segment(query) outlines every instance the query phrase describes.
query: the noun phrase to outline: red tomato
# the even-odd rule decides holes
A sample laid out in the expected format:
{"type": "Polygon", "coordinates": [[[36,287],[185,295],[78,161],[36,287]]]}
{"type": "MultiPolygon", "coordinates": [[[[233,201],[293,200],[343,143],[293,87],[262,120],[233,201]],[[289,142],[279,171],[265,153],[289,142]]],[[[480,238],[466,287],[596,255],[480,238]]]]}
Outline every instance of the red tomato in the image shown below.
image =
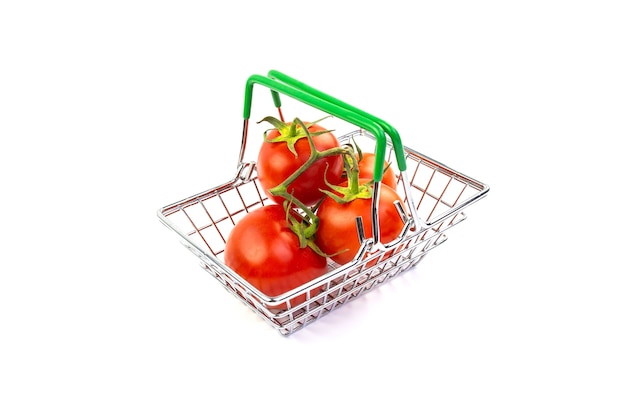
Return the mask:
{"type": "MultiPolygon", "coordinates": [[[[361,215],[366,238],[372,237],[371,199],[358,198],[346,203],[339,203],[331,198],[326,198],[320,205],[316,214],[320,221],[316,234],[315,244],[327,255],[334,255],[329,258],[341,265],[350,261],[354,258],[360,247],[356,225],[356,218],[361,215]]],[[[379,214],[380,235],[382,243],[389,243],[398,237],[405,226],[394,204],[397,199],[404,206],[402,200],[395,190],[386,185],[381,183],[380,187],[379,214]]],[[[362,182],[368,181],[363,178],[362,182]]]]}
{"type": "MultiPolygon", "coordinates": [[[[358,164],[359,172],[359,178],[366,179],[373,179],[374,175],[375,158],[376,154],[368,152],[364,152],[361,159],[358,164]]],[[[394,189],[397,189],[397,179],[392,167],[387,167],[389,163],[385,161],[384,166],[386,169],[383,174],[382,183],[383,183],[394,189]]]]}
{"type": "MultiPolygon", "coordinates": [[[[314,252],[310,247],[300,248],[299,239],[289,228],[286,219],[286,214],[282,206],[273,204],[259,208],[247,214],[238,222],[229,235],[225,247],[224,258],[225,264],[231,268],[251,284],[265,294],[271,297],[281,294],[300,286],[326,273],[327,269],[327,259],[314,252]]],[[[292,307],[306,301],[306,295],[295,297],[291,302],[292,307]]]]}
{"type": "MultiPolygon", "coordinates": [[[[257,171],[260,184],[270,199],[278,203],[282,203],[284,199],[272,195],[269,190],[282,183],[308,160],[311,154],[308,138],[304,137],[296,141],[294,146],[297,156],[290,150],[286,142],[262,142],[257,161],[257,171]]],[[[343,170],[343,159],[341,155],[333,155],[316,161],[297,178],[286,190],[306,206],[314,206],[324,195],[319,189],[329,190],[324,180],[325,172],[328,183],[335,184],[340,183],[343,170]]],[[[323,151],[341,146],[331,131],[312,137],[315,148],[319,151],[323,151]]],[[[321,125],[305,123],[310,133],[326,130],[321,125]]],[[[278,129],[272,129],[267,133],[266,140],[272,140],[281,134],[278,129]]]]}

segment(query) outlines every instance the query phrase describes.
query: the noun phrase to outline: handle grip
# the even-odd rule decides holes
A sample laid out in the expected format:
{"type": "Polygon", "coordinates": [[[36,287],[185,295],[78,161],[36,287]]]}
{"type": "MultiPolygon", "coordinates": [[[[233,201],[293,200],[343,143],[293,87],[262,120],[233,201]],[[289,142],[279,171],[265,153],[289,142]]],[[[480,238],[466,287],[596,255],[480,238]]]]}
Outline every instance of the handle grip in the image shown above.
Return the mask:
{"type": "Polygon", "coordinates": [[[402,142],[399,134],[397,130],[385,121],[332,96],[308,85],[296,79],[276,70],[269,70],[268,77],[276,79],[294,87],[305,91],[313,95],[342,107],[343,108],[360,114],[379,124],[391,139],[396,157],[398,168],[402,171],[406,171],[406,162],[402,142]]]}

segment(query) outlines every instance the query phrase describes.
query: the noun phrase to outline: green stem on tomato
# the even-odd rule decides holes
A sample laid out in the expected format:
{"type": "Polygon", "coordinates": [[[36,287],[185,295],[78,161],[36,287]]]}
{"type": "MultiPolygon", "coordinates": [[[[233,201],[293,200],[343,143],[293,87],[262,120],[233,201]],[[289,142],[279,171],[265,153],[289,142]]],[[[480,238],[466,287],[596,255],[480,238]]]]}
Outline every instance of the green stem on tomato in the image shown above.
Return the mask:
{"type": "MultiPolygon", "coordinates": [[[[320,151],[314,146],[313,137],[316,133],[311,134],[306,126],[299,118],[294,118],[293,125],[289,130],[294,136],[297,126],[301,126],[310,148],[310,155],[306,162],[302,165],[280,184],[268,190],[272,195],[284,199],[284,207],[287,217],[288,227],[298,236],[301,248],[311,247],[317,254],[329,257],[321,251],[313,240],[319,226],[319,219],[315,212],[317,207],[312,209],[304,204],[288,192],[288,188],[295,180],[318,160],[332,156],[341,155],[344,163],[344,168],[347,174],[347,183],[345,187],[329,183],[326,178],[327,164],[324,176],[324,181],[330,190],[320,190],[326,195],[342,205],[358,198],[367,199],[372,197],[372,181],[360,185],[358,163],[363,154],[357,144],[357,153],[351,145],[342,146],[320,151]],[[298,208],[304,213],[302,217],[292,215],[290,209],[294,206],[298,208]]],[[[295,156],[295,140],[281,140],[287,142],[293,142],[290,146],[295,156]]],[[[271,122],[270,117],[266,117],[266,121],[271,122]]]]}
{"type": "Polygon", "coordinates": [[[324,158],[349,153],[345,147],[337,147],[321,151],[316,148],[311,135],[305,125],[298,117],[293,121],[303,129],[310,147],[310,155],[306,162],[302,165],[280,184],[270,189],[269,192],[274,196],[283,198],[285,201],[285,209],[288,214],[288,221],[290,229],[299,237],[301,249],[310,245],[316,252],[321,253],[312,240],[319,226],[319,219],[313,210],[304,204],[288,192],[288,187],[303,173],[317,161],[324,158]],[[289,210],[291,206],[295,206],[301,209],[305,217],[301,221],[289,216],[289,210]]]}
{"type": "Polygon", "coordinates": [[[354,152],[351,148],[346,148],[346,152],[344,155],[344,167],[347,174],[347,183],[345,187],[331,184],[326,181],[326,185],[335,192],[324,190],[321,191],[339,204],[344,204],[357,199],[368,199],[372,197],[373,188],[372,188],[373,180],[365,183],[361,184],[359,174],[358,161],[354,152]]]}

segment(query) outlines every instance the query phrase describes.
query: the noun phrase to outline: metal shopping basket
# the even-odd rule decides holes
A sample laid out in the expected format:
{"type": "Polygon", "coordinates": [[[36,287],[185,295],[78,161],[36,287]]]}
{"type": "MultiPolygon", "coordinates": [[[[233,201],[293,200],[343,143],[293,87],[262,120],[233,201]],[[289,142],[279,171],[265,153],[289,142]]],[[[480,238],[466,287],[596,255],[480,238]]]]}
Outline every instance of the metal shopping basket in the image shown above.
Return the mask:
{"type": "MultiPolygon", "coordinates": [[[[231,180],[159,209],[157,215],[162,223],[177,234],[182,244],[199,258],[204,269],[222,284],[225,289],[256,313],[282,335],[290,335],[347,303],[414,267],[433,249],[443,243],[448,237],[443,232],[465,219],[464,209],[487,195],[490,187],[403,145],[399,135],[392,126],[380,119],[277,71],[270,71],[267,76],[253,75],[247,79],[245,90],[243,137],[236,171],[231,180]],[[329,259],[327,274],[278,296],[267,296],[246,281],[224,263],[223,258],[226,241],[235,224],[249,212],[270,202],[258,182],[254,161],[245,160],[253,90],[258,85],[269,88],[273,102],[282,120],[283,96],[332,115],[354,125],[356,130],[337,136],[341,144],[357,143],[360,148],[374,148],[378,158],[393,161],[393,169],[398,179],[398,190],[409,212],[403,212],[405,219],[405,231],[393,243],[383,244],[378,238],[378,220],[373,221],[372,237],[363,241],[357,257],[347,264],[339,265],[329,259]],[[304,302],[291,306],[292,298],[306,296],[304,302]]],[[[377,205],[382,165],[376,165],[372,210],[373,218],[377,218],[377,205]]]]}

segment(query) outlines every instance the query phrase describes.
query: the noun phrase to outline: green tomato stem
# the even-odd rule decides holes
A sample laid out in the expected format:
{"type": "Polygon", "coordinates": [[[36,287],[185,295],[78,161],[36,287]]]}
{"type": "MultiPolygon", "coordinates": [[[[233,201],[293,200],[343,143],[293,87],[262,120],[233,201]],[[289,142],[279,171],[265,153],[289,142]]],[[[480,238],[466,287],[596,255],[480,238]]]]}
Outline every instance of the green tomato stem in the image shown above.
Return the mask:
{"type": "Polygon", "coordinates": [[[299,222],[295,218],[291,217],[288,221],[290,228],[299,237],[301,249],[310,245],[316,252],[321,253],[318,248],[314,245],[313,238],[319,226],[319,219],[313,210],[304,204],[288,192],[288,187],[303,173],[317,161],[324,158],[349,153],[345,147],[336,147],[321,151],[316,148],[311,135],[305,125],[299,118],[295,118],[294,123],[301,126],[305,134],[310,147],[310,155],[306,162],[302,165],[280,184],[269,190],[272,195],[286,199],[285,208],[288,213],[292,205],[300,208],[304,214],[303,222],[299,222]]]}

